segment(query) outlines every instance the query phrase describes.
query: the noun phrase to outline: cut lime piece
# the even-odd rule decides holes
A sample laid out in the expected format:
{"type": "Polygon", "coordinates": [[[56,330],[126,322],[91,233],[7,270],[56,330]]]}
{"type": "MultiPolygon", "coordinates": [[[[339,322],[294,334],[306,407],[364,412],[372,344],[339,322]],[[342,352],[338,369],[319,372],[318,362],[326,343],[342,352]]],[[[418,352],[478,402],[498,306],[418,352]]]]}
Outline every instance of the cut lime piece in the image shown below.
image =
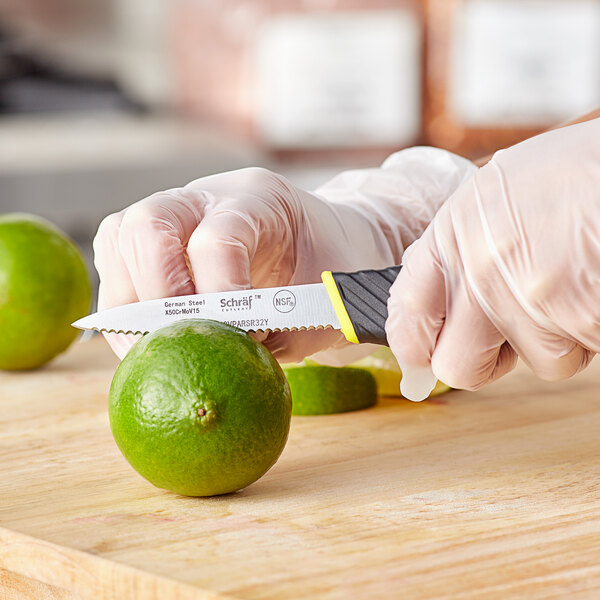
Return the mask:
{"type": "MultiPolygon", "coordinates": [[[[381,396],[401,396],[400,387],[400,382],[402,378],[402,373],[392,352],[388,347],[382,347],[374,353],[358,361],[352,363],[351,367],[364,369],[370,372],[375,378],[377,382],[378,394],[381,396]]],[[[446,392],[452,389],[447,385],[438,381],[435,387],[432,391],[429,398],[446,392]]]]}
{"type": "Polygon", "coordinates": [[[375,379],[371,373],[364,369],[349,367],[333,367],[318,365],[310,361],[309,365],[305,363],[282,365],[291,390],[293,415],[320,415],[355,411],[373,406],[377,400],[377,385],[375,379]]]}

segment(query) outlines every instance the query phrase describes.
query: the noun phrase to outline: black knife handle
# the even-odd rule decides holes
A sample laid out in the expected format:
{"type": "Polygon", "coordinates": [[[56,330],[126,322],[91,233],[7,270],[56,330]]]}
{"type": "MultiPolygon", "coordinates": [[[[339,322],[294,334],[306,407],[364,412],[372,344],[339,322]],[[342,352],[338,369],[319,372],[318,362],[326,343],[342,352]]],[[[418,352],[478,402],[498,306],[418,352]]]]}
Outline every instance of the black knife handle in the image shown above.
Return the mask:
{"type": "Polygon", "coordinates": [[[348,341],[355,343],[371,343],[383,345],[388,345],[385,329],[385,324],[388,315],[387,306],[390,288],[399,273],[401,266],[392,266],[379,270],[364,270],[350,273],[326,271],[322,273],[322,280],[326,288],[341,325],[342,332],[348,341]]]}

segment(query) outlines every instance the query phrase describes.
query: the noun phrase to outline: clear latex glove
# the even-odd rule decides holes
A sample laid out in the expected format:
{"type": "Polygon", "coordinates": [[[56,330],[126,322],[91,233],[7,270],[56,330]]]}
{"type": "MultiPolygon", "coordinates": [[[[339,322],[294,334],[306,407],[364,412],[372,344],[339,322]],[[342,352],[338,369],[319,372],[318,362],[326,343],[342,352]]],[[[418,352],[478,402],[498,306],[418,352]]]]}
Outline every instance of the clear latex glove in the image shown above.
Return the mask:
{"type": "Polygon", "coordinates": [[[542,134],[507,150],[500,151],[443,206],[421,238],[405,252],[402,270],[391,290],[387,336],[403,373],[402,394],[416,401],[426,397],[437,378],[453,387],[475,390],[514,369],[518,354],[542,380],[566,379],[586,367],[596,352],[600,351],[600,119],[542,134]]]}
{"type": "MultiPolygon", "coordinates": [[[[381,167],[343,173],[313,193],[298,189],[281,176],[261,168],[244,169],[202,178],[183,187],[155,194],[103,220],[94,241],[95,262],[100,278],[98,309],[132,302],[187,294],[319,282],[322,270],[354,270],[383,267],[399,263],[404,249],[420,235],[444,200],[476,169],[469,161],[444,151],[431,148],[413,148],[392,155],[381,167]]],[[[339,330],[322,330],[303,332],[262,334],[258,336],[280,361],[296,361],[327,348],[348,346],[339,330]]],[[[107,334],[107,339],[119,357],[123,357],[137,338],[130,335],[107,334]]],[[[350,363],[356,355],[351,352],[343,360],[350,363]]]]}

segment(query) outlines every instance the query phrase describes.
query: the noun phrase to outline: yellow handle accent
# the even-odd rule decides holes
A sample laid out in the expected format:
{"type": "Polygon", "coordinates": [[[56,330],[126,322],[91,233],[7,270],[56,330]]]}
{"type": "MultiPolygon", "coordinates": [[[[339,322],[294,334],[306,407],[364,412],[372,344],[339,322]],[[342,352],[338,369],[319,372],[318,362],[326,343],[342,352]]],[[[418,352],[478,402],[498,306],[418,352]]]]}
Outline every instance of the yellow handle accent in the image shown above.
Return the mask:
{"type": "Polygon", "coordinates": [[[358,344],[359,342],[351,320],[349,316],[338,288],[331,271],[324,271],[321,275],[322,281],[325,286],[341,326],[341,330],[346,339],[351,342],[358,344]]]}

